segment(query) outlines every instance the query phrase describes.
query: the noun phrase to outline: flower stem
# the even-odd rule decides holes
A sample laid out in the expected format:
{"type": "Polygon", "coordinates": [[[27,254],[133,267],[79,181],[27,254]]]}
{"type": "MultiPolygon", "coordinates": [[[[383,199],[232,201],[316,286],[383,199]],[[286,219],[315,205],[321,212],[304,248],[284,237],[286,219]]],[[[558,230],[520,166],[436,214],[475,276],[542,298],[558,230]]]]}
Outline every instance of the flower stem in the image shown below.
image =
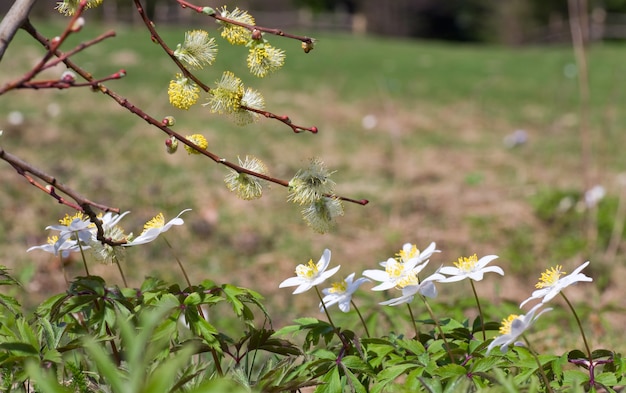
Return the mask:
{"type": "Polygon", "coordinates": [[[564,292],[560,292],[561,295],[565,300],[573,314],[576,320],[578,326],[580,330],[581,334],[587,353],[589,361],[592,362],[593,360],[591,351],[586,338],[582,324],[574,308],[568,299],[563,293],[564,292]]]}
{"type": "Polygon", "coordinates": [[[483,341],[486,340],[486,334],[484,324],[484,319],[482,310],[477,293],[473,280],[469,280],[476,300],[478,311],[479,311],[479,315],[481,326],[483,337],[483,341]]]}
{"type": "Polygon", "coordinates": [[[413,313],[409,303],[406,303],[412,323],[413,323],[414,330],[416,339],[419,339],[419,333],[416,321],[413,313]]]}
{"type": "Polygon", "coordinates": [[[431,318],[434,322],[443,340],[447,352],[450,359],[451,363],[454,363],[454,358],[451,351],[448,341],[439,323],[425,297],[421,296],[422,299],[431,317],[431,318]]]}
{"type": "Polygon", "coordinates": [[[128,288],[128,285],[123,271],[121,265],[116,257],[113,258],[113,259],[118,268],[119,271],[123,282],[125,287],[128,288]]]}
{"type": "Polygon", "coordinates": [[[334,323],[330,315],[324,302],[318,287],[316,286],[315,285],[315,289],[324,311],[328,319],[329,323],[333,328],[335,332],[341,341],[345,349],[346,347],[346,350],[349,346],[344,337],[334,323]]]}
{"type": "MultiPolygon", "coordinates": [[[[87,265],[85,256],[84,251],[82,247],[81,242],[78,242],[79,249],[80,251],[83,264],[84,268],[86,272],[86,276],[90,276],[90,274],[87,265]]],[[[62,251],[61,254],[62,256],[62,251]]]]}
{"type": "Polygon", "coordinates": [[[178,265],[181,270],[186,282],[190,289],[191,289],[192,285],[184,267],[182,263],[175,252],[174,248],[172,246],[168,240],[163,236],[163,238],[167,245],[170,249],[172,253],[178,264],[178,265]]]}
{"type": "Polygon", "coordinates": [[[351,304],[352,304],[359,317],[364,328],[367,336],[369,338],[371,337],[368,329],[364,319],[360,311],[356,305],[353,300],[351,300],[351,304]]]}
{"type": "Polygon", "coordinates": [[[548,378],[538,357],[536,353],[531,349],[530,344],[528,340],[525,336],[526,335],[522,335],[523,338],[526,343],[526,346],[528,350],[535,360],[538,366],[538,370],[544,382],[546,391],[552,393],[554,392],[550,386],[548,378]]]}

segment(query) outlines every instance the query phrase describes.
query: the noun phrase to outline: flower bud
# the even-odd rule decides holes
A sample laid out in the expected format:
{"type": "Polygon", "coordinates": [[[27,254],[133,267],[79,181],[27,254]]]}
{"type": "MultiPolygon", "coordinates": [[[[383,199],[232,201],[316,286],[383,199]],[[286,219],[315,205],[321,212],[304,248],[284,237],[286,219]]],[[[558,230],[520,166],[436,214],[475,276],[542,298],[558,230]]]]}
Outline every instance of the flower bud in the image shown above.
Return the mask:
{"type": "Polygon", "coordinates": [[[85,19],[82,17],[80,17],[76,19],[76,20],[72,25],[70,29],[70,31],[75,33],[80,31],[84,25],[85,23],[85,19]]]}
{"type": "Polygon", "coordinates": [[[178,143],[177,139],[173,136],[169,137],[171,138],[166,139],[165,144],[167,153],[172,154],[176,152],[178,147],[178,143]]]}
{"type": "Polygon", "coordinates": [[[309,53],[314,47],[313,41],[303,41],[301,46],[305,53],[309,53]]]}
{"type": "Polygon", "coordinates": [[[67,70],[69,71],[64,71],[61,75],[60,79],[61,81],[69,84],[73,84],[76,80],[76,76],[74,72],[67,70]]]}
{"type": "Polygon", "coordinates": [[[171,126],[175,125],[176,121],[174,117],[172,116],[165,116],[167,117],[163,118],[162,123],[165,126],[171,126]]]}
{"type": "Polygon", "coordinates": [[[252,40],[259,41],[262,39],[262,34],[260,30],[256,29],[254,29],[251,36],[252,40]]]}

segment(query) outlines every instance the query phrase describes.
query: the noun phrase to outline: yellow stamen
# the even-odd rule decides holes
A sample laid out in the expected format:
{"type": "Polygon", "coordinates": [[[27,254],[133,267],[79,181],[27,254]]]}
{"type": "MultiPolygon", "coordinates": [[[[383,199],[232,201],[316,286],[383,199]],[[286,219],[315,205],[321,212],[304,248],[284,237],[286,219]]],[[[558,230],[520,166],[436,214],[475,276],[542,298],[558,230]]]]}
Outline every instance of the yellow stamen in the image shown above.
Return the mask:
{"type": "Polygon", "coordinates": [[[401,262],[406,262],[410,259],[415,257],[416,256],[420,253],[416,246],[417,245],[412,245],[411,249],[407,252],[406,250],[402,249],[396,254],[397,258],[396,259],[401,262]]]}
{"type": "Polygon", "coordinates": [[[317,275],[318,271],[316,264],[314,264],[312,260],[308,260],[310,261],[305,265],[306,264],[301,264],[296,267],[296,273],[298,277],[310,279],[317,275]]]}
{"type": "Polygon", "coordinates": [[[386,263],[385,270],[387,274],[388,274],[390,278],[398,278],[402,275],[404,270],[404,266],[402,263],[398,262],[395,260],[390,260],[386,263]]]}
{"type": "Polygon", "coordinates": [[[454,265],[461,270],[466,272],[471,271],[474,267],[478,260],[477,255],[475,254],[469,257],[459,257],[457,262],[454,262],[454,265]]]}
{"type": "Polygon", "coordinates": [[[342,293],[346,292],[347,288],[347,284],[345,280],[340,281],[342,282],[335,282],[331,284],[331,288],[329,289],[329,293],[342,293]]]}
{"type": "Polygon", "coordinates": [[[58,236],[54,235],[47,238],[47,243],[50,245],[54,245],[58,240],[58,236]]]}
{"type": "Polygon", "coordinates": [[[410,272],[412,273],[408,273],[405,277],[398,281],[396,286],[398,289],[402,289],[408,286],[417,285],[419,285],[419,280],[417,276],[414,272],[410,272]]]}
{"type": "Polygon", "coordinates": [[[144,232],[149,229],[154,228],[161,228],[165,225],[164,218],[164,214],[160,213],[147,222],[144,226],[144,232]]]}
{"type": "Polygon", "coordinates": [[[555,284],[559,280],[560,276],[566,274],[562,269],[562,265],[557,265],[549,269],[542,273],[538,283],[534,286],[537,288],[543,288],[551,286],[555,284]]]}
{"type": "Polygon", "coordinates": [[[509,334],[511,331],[511,326],[512,322],[518,318],[520,316],[513,314],[512,314],[508,316],[509,317],[503,319],[499,330],[501,334],[509,334]]]}
{"type": "Polygon", "coordinates": [[[59,222],[63,225],[68,226],[77,218],[81,220],[85,220],[85,215],[81,212],[76,212],[75,214],[71,216],[67,214],[66,214],[64,218],[60,219],[59,222]]]}

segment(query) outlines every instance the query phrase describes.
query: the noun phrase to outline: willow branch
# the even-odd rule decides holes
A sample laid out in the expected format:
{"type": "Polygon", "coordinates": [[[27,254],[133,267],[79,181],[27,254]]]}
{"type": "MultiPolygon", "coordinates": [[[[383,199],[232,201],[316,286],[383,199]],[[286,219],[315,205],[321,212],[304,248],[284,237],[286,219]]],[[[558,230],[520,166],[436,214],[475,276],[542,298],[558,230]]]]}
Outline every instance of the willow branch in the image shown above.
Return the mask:
{"type": "MultiPolygon", "coordinates": [[[[181,71],[183,75],[191,79],[201,88],[206,92],[210,92],[211,88],[205,84],[184,66],[174,54],[174,51],[165,43],[156,30],[154,25],[145,12],[140,0],[133,0],[138,12],[151,35],[151,39],[155,42],[159,44],[181,71]]],[[[296,134],[305,131],[309,131],[316,134],[319,130],[314,126],[308,127],[297,125],[292,123],[288,116],[277,115],[267,111],[242,106],[239,108],[260,114],[268,118],[277,120],[290,127],[296,134]]],[[[254,29],[255,26],[245,24],[218,16],[212,15],[215,19],[226,21],[226,22],[254,29]]],[[[312,39],[307,37],[303,37],[282,33],[283,36],[300,40],[312,44],[312,39]]],[[[201,13],[202,7],[195,6],[183,1],[177,0],[183,7],[189,7],[201,13]]],[[[256,30],[267,31],[280,31],[278,30],[268,29],[257,26],[256,30]]]]}
{"type": "MultiPolygon", "coordinates": [[[[118,104],[144,120],[151,125],[159,129],[169,136],[174,137],[182,143],[219,164],[221,164],[239,173],[243,173],[285,187],[289,187],[289,182],[285,180],[273,177],[247,169],[198,146],[184,136],[176,132],[159,120],[149,115],[125,98],[101,84],[96,82],[94,78],[87,72],[70,59],[66,58],[63,61],[66,66],[74,71],[83,78],[93,85],[95,89],[115,100],[118,104]]],[[[24,26],[25,30],[44,46],[48,46],[48,40],[43,36],[29,23],[24,26]]],[[[360,200],[355,199],[338,195],[327,195],[349,202],[362,205],[366,205],[369,201],[364,199],[360,200]]],[[[61,51],[56,50],[54,54],[59,57],[64,56],[61,51]]]]}
{"type": "MultiPolygon", "coordinates": [[[[287,33],[279,29],[267,28],[265,27],[247,24],[242,22],[223,17],[218,13],[216,12],[212,14],[205,14],[219,21],[243,27],[251,31],[252,32],[256,30],[274,35],[288,38],[298,40],[308,45],[312,45],[314,40],[310,37],[296,35],[287,33]]],[[[199,13],[204,13],[205,7],[195,5],[184,0],[175,0],[184,8],[189,8],[199,13]]]]}
{"type": "Polygon", "coordinates": [[[119,213],[119,209],[91,201],[69,187],[60,182],[54,177],[42,171],[12,154],[0,147],[0,158],[10,164],[19,174],[23,176],[34,186],[45,192],[54,198],[60,203],[78,210],[83,210],[81,206],[91,206],[106,212],[114,212],[119,213]],[[65,199],[56,192],[58,189],[76,202],[76,205],[65,199]],[[28,175],[29,173],[50,185],[48,186],[43,186],[28,175]]]}

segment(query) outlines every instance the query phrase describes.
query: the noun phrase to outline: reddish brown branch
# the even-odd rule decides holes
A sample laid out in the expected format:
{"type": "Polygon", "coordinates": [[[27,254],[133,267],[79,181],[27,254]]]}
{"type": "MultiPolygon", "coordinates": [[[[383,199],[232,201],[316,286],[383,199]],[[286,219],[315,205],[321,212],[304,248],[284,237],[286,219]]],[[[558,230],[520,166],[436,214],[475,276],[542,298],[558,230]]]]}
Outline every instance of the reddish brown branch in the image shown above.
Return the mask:
{"type": "MultiPolygon", "coordinates": [[[[73,16],[60,37],[56,37],[44,46],[49,50],[42,58],[40,62],[18,80],[12,83],[6,85],[0,88],[0,96],[7,91],[22,85],[24,83],[31,80],[44,69],[48,61],[52,57],[59,47],[73,31],[72,27],[83,12],[86,5],[86,1],[82,0],[76,12],[73,16]]],[[[24,25],[30,25],[28,18],[24,23],[24,25]]]]}
{"type": "MultiPolygon", "coordinates": [[[[89,41],[80,44],[73,49],[50,61],[51,54],[50,49],[54,46],[58,47],[60,44],[59,40],[54,40],[54,43],[47,41],[46,47],[48,52],[36,66],[18,80],[11,82],[0,88],[0,95],[14,89],[30,88],[35,89],[50,88],[63,89],[73,87],[91,86],[92,84],[88,83],[84,84],[75,84],[70,81],[60,80],[37,81],[33,82],[30,81],[43,70],[53,67],[62,62],[71,56],[108,38],[115,36],[115,32],[111,31],[99,36],[89,41]]],[[[97,82],[115,79],[119,79],[122,75],[117,73],[96,81],[97,82]]],[[[72,31],[72,24],[68,24],[65,31],[72,31]]],[[[23,27],[31,25],[27,20],[23,27]]]]}
{"type": "Polygon", "coordinates": [[[164,50],[181,71],[184,75],[192,80],[201,88],[206,92],[207,92],[211,89],[206,85],[188,70],[178,59],[174,54],[174,53],[163,40],[155,29],[154,25],[147,15],[144,11],[144,9],[139,0],[134,0],[135,6],[145,25],[149,31],[151,35],[151,39],[159,44],[164,50]]]}
{"type": "MultiPolygon", "coordinates": [[[[286,187],[290,184],[288,181],[276,178],[260,173],[252,171],[229,161],[211,152],[201,148],[183,136],[174,131],[160,121],[149,115],[126,99],[95,80],[91,75],[71,60],[65,57],[63,61],[66,66],[74,71],[83,78],[96,89],[115,100],[118,104],[144,120],[153,126],[158,128],[171,137],[173,136],[182,143],[188,146],[201,154],[206,156],[215,162],[228,167],[239,173],[243,173],[286,187]]],[[[267,117],[271,117],[279,120],[293,128],[298,127],[293,131],[308,130],[312,132],[317,132],[316,127],[306,128],[298,126],[292,126],[288,117],[284,116],[280,117],[267,112],[260,111],[254,111],[262,114],[267,117]]],[[[24,29],[44,46],[48,44],[47,39],[40,34],[30,23],[26,23],[24,29]]],[[[346,201],[362,205],[368,204],[368,200],[357,200],[336,195],[328,195],[346,201]]],[[[58,57],[63,57],[64,55],[61,51],[55,50],[54,55],[58,57]]],[[[79,203],[82,207],[85,203],[79,203]]]]}
{"type": "Polygon", "coordinates": [[[63,78],[60,80],[52,80],[28,82],[25,82],[15,88],[25,89],[23,88],[38,89],[54,88],[57,89],[65,89],[75,87],[89,87],[96,88],[102,82],[112,80],[120,79],[126,75],[125,69],[100,79],[94,79],[93,82],[87,82],[77,83],[71,78],[63,78]]]}
{"type": "Polygon", "coordinates": [[[245,106],[242,105],[240,108],[248,111],[257,113],[269,118],[277,120],[291,127],[294,132],[298,133],[306,131],[310,131],[312,133],[317,133],[318,130],[316,126],[309,127],[305,127],[293,124],[291,120],[288,116],[284,115],[282,116],[276,115],[270,112],[258,109],[245,106]]]}
{"type": "MultiPolygon", "coordinates": [[[[215,13],[207,15],[217,20],[227,23],[243,27],[253,32],[255,30],[268,33],[274,35],[288,38],[298,40],[309,45],[312,45],[314,40],[310,37],[294,35],[285,32],[279,29],[268,28],[260,26],[252,25],[241,22],[223,17],[216,11],[215,13]]],[[[189,8],[199,13],[204,13],[205,7],[195,5],[184,0],[175,0],[184,8],[189,8]]]]}
{"type": "Polygon", "coordinates": [[[104,33],[97,37],[91,40],[85,42],[78,45],[73,49],[69,51],[64,52],[64,56],[55,58],[55,59],[48,62],[45,65],[42,69],[47,69],[55,66],[61,62],[66,58],[68,58],[73,55],[104,40],[113,37],[117,34],[113,31],[108,32],[104,33]]]}
{"type": "MultiPolygon", "coordinates": [[[[185,76],[191,79],[206,92],[210,91],[210,87],[203,83],[180,62],[173,52],[162,39],[156,30],[153,23],[149,19],[142,6],[140,0],[134,0],[135,5],[140,15],[151,35],[151,39],[159,44],[173,61],[185,76]]],[[[286,116],[280,116],[267,111],[241,106],[242,109],[261,114],[267,118],[275,119],[289,126],[296,134],[305,131],[309,131],[317,134],[318,130],[316,126],[309,127],[299,126],[292,123],[290,119],[286,116]]],[[[245,24],[221,17],[212,15],[217,19],[249,28],[265,31],[270,31],[272,30],[245,24]]],[[[312,43],[312,39],[307,37],[301,37],[283,33],[279,35],[300,40],[308,43],[312,43]]],[[[184,7],[190,7],[198,12],[202,12],[202,8],[180,0],[176,0],[184,7]]]]}
{"type": "Polygon", "coordinates": [[[78,210],[83,210],[81,206],[91,206],[106,212],[109,211],[119,213],[119,209],[94,202],[86,198],[69,187],[60,182],[54,177],[40,170],[28,163],[9,153],[0,147],[0,158],[10,164],[19,174],[23,176],[34,186],[45,192],[54,198],[60,203],[78,210]],[[74,200],[78,205],[68,201],[56,193],[56,190],[59,190],[74,200]],[[33,179],[28,173],[46,182],[50,186],[43,186],[33,179]]]}

